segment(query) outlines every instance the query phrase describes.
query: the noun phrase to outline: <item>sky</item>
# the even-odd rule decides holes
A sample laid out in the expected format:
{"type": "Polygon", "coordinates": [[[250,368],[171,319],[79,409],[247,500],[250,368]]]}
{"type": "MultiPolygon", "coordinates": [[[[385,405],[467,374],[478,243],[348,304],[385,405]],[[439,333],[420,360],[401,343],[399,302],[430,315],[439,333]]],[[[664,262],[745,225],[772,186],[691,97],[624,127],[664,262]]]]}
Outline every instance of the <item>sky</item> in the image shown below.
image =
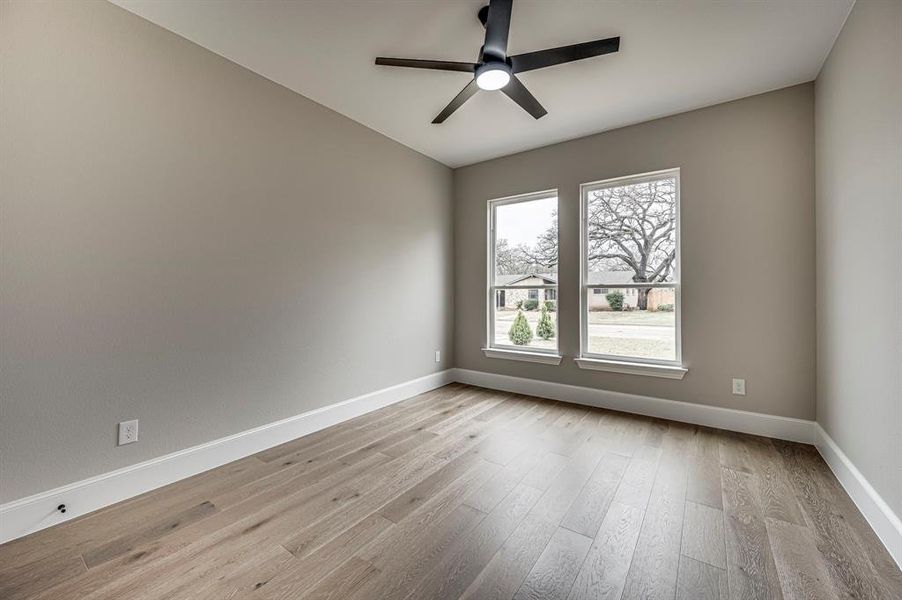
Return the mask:
{"type": "Polygon", "coordinates": [[[535,242],[537,237],[544,233],[552,223],[553,212],[557,207],[557,197],[539,200],[500,205],[496,207],[496,239],[507,239],[512,247],[522,244],[532,246],[535,242]]]}

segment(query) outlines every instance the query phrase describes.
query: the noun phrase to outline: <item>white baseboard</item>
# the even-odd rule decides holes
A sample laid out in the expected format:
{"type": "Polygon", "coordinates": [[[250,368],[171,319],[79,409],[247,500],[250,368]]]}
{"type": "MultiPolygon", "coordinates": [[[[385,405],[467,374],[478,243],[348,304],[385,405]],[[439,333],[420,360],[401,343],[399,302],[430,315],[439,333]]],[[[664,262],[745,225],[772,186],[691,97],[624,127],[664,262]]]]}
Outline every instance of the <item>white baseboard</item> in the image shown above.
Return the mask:
{"type": "Polygon", "coordinates": [[[819,424],[815,424],[815,444],[822,456],[846,491],[897,564],[902,568],[902,521],[882,498],[836,443],[819,424]]]}
{"type": "Polygon", "coordinates": [[[21,499],[0,505],[0,543],[8,541],[99,509],[300,437],[452,382],[451,370],[445,370],[236,434],[21,499]],[[61,503],[66,503],[67,511],[64,515],[55,509],[61,503]]]}
{"type": "Polygon", "coordinates": [[[452,374],[454,381],[484,387],[584,405],[643,415],[780,439],[811,444],[814,440],[814,422],[806,420],[664,399],[530,379],[514,377],[479,371],[455,368],[452,374]]]}

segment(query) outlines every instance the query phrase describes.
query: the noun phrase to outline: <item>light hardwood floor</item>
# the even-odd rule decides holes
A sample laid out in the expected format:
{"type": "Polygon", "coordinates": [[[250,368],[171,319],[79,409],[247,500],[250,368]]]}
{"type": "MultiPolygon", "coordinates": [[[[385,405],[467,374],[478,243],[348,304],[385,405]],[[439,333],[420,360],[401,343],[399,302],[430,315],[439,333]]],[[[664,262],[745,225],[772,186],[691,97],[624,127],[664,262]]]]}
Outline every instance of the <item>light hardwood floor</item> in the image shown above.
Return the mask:
{"type": "Polygon", "coordinates": [[[411,399],[0,547],[0,599],[80,599],[421,599],[758,598],[902,598],[902,575],[813,447],[515,395],[455,384],[411,399]]]}

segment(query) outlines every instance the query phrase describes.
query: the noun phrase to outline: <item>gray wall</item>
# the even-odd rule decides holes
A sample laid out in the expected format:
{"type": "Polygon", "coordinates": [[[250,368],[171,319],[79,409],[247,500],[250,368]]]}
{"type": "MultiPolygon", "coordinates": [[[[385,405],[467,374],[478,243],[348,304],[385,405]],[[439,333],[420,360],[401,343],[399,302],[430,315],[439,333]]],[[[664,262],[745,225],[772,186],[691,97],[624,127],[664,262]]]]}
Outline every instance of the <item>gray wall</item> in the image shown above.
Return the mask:
{"type": "Polygon", "coordinates": [[[1,501],[7,501],[313,409],[449,367],[451,348],[452,230],[450,169],[106,2],[3,3],[0,18],[2,228],[0,238],[2,371],[0,421],[1,501]],[[116,422],[139,417],[141,438],[138,444],[115,448],[116,422]],[[435,349],[443,350],[443,364],[434,363],[435,349]]]}
{"type": "Polygon", "coordinates": [[[858,0],[816,83],[817,249],[818,421],[898,515],[902,515],[902,313],[902,67],[902,2],[858,0]]]}
{"type": "Polygon", "coordinates": [[[807,419],[815,415],[815,327],[813,123],[813,85],[803,85],[506,157],[455,170],[455,366],[463,368],[807,419]],[[578,277],[580,183],[680,166],[681,170],[683,309],[683,357],[690,371],[682,381],[579,370],[572,359],[579,352],[578,277]],[[560,367],[485,358],[486,220],[488,199],[557,187],[560,200],[560,347],[566,357],[560,367]],[[731,396],[731,377],[747,378],[747,397],[731,396]]]}

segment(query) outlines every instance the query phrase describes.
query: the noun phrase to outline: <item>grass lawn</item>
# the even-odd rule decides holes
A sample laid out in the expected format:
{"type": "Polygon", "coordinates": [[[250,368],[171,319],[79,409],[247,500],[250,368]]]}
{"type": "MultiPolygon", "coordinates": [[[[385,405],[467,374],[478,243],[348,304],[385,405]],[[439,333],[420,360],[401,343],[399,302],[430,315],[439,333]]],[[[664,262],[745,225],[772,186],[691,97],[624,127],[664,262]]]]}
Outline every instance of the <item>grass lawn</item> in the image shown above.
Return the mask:
{"type": "MultiPolygon", "coordinates": [[[[634,311],[626,312],[604,311],[591,311],[589,315],[588,332],[589,351],[593,353],[629,357],[653,358],[671,360],[675,358],[675,312],[663,312],[634,311]]],[[[496,312],[495,325],[495,343],[501,345],[512,345],[508,337],[508,331],[516,315],[516,310],[496,312]]],[[[523,348],[534,348],[555,349],[556,339],[542,340],[534,336],[533,342],[523,348]]],[[[526,317],[534,333],[540,315],[540,311],[525,311],[526,317]]]]}

